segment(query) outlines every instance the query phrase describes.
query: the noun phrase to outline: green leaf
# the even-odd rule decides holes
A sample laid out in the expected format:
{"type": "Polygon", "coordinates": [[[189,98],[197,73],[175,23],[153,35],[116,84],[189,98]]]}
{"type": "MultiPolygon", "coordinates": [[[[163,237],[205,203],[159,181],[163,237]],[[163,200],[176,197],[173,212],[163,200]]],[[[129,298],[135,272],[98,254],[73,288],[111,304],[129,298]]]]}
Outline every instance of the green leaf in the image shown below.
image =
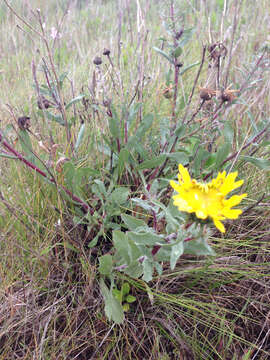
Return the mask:
{"type": "Polygon", "coordinates": [[[157,271],[159,276],[161,276],[163,271],[162,265],[157,261],[154,262],[154,267],[155,267],[157,271]]]}
{"type": "Polygon", "coordinates": [[[149,245],[149,246],[157,244],[162,244],[164,241],[162,237],[158,235],[149,232],[145,232],[141,233],[132,231],[130,232],[128,232],[128,237],[137,245],[149,245]]]}
{"type": "Polygon", "coordinates": [[[113,242],[118,255],[122,258],[123,258],[125,263],[128,264],[132,261],[132,258],[129,253],[128,245],[128,238],[126,234],[118,230],[114,230],[116,231],[113,231],[113,242]]]}
{"type": "Polygon", "coordinates": [[[125,312],[129,311],[130,307],[128,303],[124,303],[126,304],[123,304],[123,311],[125,312]]]}
{"type": "Polygon", "coordinates": [[[118,163],[118,176],[121,176],[123,171],[127,165],[130,153],[128,149],[124,148],[122,148],[119,154],[118,163]]]}
{"type": "Polygon", "coordinates": [[[151,281],[152,279],[153,271],[154,269],[153,264],[147,257],[143,262],[143,277],[142,279],[147,282],[151,281]]]}
{"type": "Polygon", "coordinates": [[[192,36],[195,31],[195,27],[184,30],[182,35],[180,39],[179,45],[182,47],[184,47],[190,40],[192,36]]]}
{"type": "Polygon", "coordinates": [[[209,168],[215,164],[216,164],[216,159],[217,155],[216,153],[212,153],[207,159],[204,164],[204,170],[209,168]]]}
{"type": "Polygon", "coordinates": [[[111,290],[108,289],[103,279],[100,279],[100,289],[104,299],[105,305],[105,313],[107,317],[109,320],[113,320],[116,324],[120,324],[123,323],[124,319],[124,313],[123,308],[119,300],[115,298],[111,290]]]}
{"type": "Polygon", "coordinates": [[[154,118],[153,114],[147,114],[142,120],[142,121],[136,132],[133,136],[129,137],[128,142],[126,146],[130,149],[133,149],[135,145],[136,146],[140,145],[140,142],[147,132],[151,127],[154,120],[154,118]]]}
{"type": "Polygon", "coordinates": [[[82,123],[78,134],[77,140],[75,146],[75,151],[77,151],[82,141],[85,131],[85,123],[82,123]]]}
{"type": "Polygon", "coordinates": [[[241,155],[240,158],[246,161],[251,163],[257,167],[262,170],[266,170],[269,171],[270,169],[270,160],[260,158],[256,158],[249,156],[245,156],[241,155]]]}
{"type": "Polygon", "coordinates": [[[107,254],[100,257],[99,258],[99,272],[103,275],[107,275],[107,276],[111,275],[113,268],[113,260],[111,255],[107,254]]]}
{"type": "Polygon", "coordinates": [[[99,234],[95,236],[93,240],[90,240],[92,241],[88,244],[88,248],[92,248],[95,247],[98,241],[98,239],[100,235],[101,234],[99,234]]]}
{"type": "Polygon", "coordinates": [[[124,297],[129,294],[130,290],[130,286],[129,283],[125,282],[122,286],[121,290],[123,295],[123,297],[124,297]]]}
{"type": "Polygon", "coordinates": [[[230,122],[227,121],[224,126],[222,133],[223,134],[226,141],[227,142],[231,144],[233,144],[234,136],[234,131],[233,127],[232,127],[230,122]]]}
{"type": "Polygon", "coordinates": [[[139,198],[132,198],[131,201],[137,204],[144,209],[148,211],[150,211],[154,209],[154,206],[149,204],[149,202],[145,200],[143,200],[139,198]]]}
{"type": "Polygon", "coordinates": [[[126,187],[118,187],[120,188],[116,188],[110,195],[108,199],[109,200],[113,202],[118,204],[122,204],[126,202],[128,198],[129,194],[129,189],[126,187]]]}
{"type": "Polygon", "coordinates": [[[182,241],[177,244],[173,246],[171,250],[170,263],[171,270],[175,270],[174,269],[179,258],[183,253],[184,251],[184,246],[183,241],[182,241]]]}
{"type": "Polygon", "coordinates": [[[127,267],[127,268],[123,270],[124,273],[131,277],[135,279],[138,279],[143,273],[143,271],[142,264],[138,262],[138,260],[137,260],[133,262],[127,267]]]}
{"type": "Polygon", "coordinates": [[[125,299],[125,301],[129,302],[127,303],[132,303],[136,301],[136,298],[134,296],[130,295],[128,295],[125,299]]]}
{"type": "Polygon", "coordinates": [[[180,164],[185,165],[189,162],[189,158],[187,154],[183,152],[176,152],[168,154],[167,153],[167,157],[172,160],[177,164],[182,163],[180,164]]]}
{"type": "Polygon", "coordinates": [[[122,305],[122,295],[121,291],[117,289],[113,289],[112,292],[116,299],[119,300],[119,301],[122,305]]]}
{"type": "Polygon", "coordinates": [[[115,107],[111,107],[112,115],[113,116],[109,118],[109,127],[111,134],[114,139],[117,138],[121,137],[120,136],[119,119],[117,113],[114,108],[115,107]]]}
{"type": "Polygon", "coordinates": [[[197,176],[199,175],[201,171],[202,161],[208,158],[209,154],[209,152],[202,148],[198,148],[200,149],[197,152],[197,154],[194,161],[194,175],[197,176]]]}
{"type": "Polygon", "coordinates": [[[208,243],[204,239],[200,238],[200,239],[191,240],[186,242],[184,242],[184,253],[186,254],[190,254],[198,256],[203,255],[210,255],[214,256],[215,254],[214,250],[212,249],[208,243]]]}
{"type": "Polygon", "coordinates": [[[186,130],[186,126],[182,124],[178,126],[175,131],[174,135],[177,137],[181,137],[183,134],[184,136],[184,134],[186,130]]]}
{"type": "Polygon", "coordinates": [[[225,142],[219,149],[216,155],[216,164],[215,162],[216,169],[220,169],[219,168],[222,163],[227,157],[228,156],[231,149],[231,144],[227,142],[225,142]]]}
{"type": "Polygon", "coordinates": [[[178,46],[174,51],[173,49],[172,55],[176,58],[177,58],[182,54],[183,50],[181,46],[178,46]]]}
{"type": "Polygon", "coordinates": [[[23,129],[19,129],[18,134],[18,136],[22,150],[26,155],[28,160],[32,162],[33,163],[35,163],[35,157],[33,153],[33,150],[31,140],[28,131],[23,129]]]}
{"type": "Polygon", "coordinates": [[[183,68],[183,70],[178,74],[181,76],[187,71],[196,66],[200,64],[200,62],[196,62],[196,63],[191,64],[183,68]]]}
{"type": "Polygon", "coordinates": [[[68,72],[63,72],[59,77],[59,81],[61,89],[63,85],[63,83],[68,74],[68,72]]]}
{"type": "Polygon", "coordinates": [[[172,58],[162,50],[156,47],[153,47],[154,50],[160,54],[165,58],[172,64],[174,64],[174,62],[172,58]]]}
{"type": "MultiPolygon", "coordinates": [[[[62,115],[55,115],[52,113],[46,110],[45,109],[44,113],[47,119],[52,120],[50,121],[54,121],[58,123],[63,126],[65,126],[65,122],[62,117],[62,115]]],[[[40,113],[42,117],[43,116],[43,112],[41,111],[38,112],[40,113]]]]}
{"type": "Polygon", "coordinates": [[[66,110],[72,106],[72,105],[77,103],[83,99],[86,95],[85,94],[81,94],[71,100],[65,107],[66,110]]]}
{"type": "Polygon", "coordinates": [[[94,182],[98,187],[99,191],[102,195],[107,196],[107,192],[103,182],[101,180],[97,179],[95,179],[94,182]]]}
{"type": "Polygon", "coordinates": [[[151,159],[152,160],[147,160],[140,164],[137,168],[138,170],[149,169],[154,168],[162,164],[166,159],[166,154],[161,154],[163,155],[160,155],[151,159]]]}
{"type": "Polygon", "coordinates": [[[143,220],[135,218],[136,217],[125,214],[121,214],[122,221],[126,224],[129,230],[135,230],[139,227],[143,227],[147,225],[146,224],[143,220]]]}

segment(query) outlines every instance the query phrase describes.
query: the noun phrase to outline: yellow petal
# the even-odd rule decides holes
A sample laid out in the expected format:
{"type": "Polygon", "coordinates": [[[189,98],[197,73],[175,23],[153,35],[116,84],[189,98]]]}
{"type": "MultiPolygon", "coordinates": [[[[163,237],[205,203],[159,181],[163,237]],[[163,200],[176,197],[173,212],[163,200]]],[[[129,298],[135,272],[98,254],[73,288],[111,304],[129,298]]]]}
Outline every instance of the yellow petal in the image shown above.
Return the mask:
{"type": "Polygon", "coordinates": [[[246,194],[239,195],[235,195],[230,198],[226,200],[224,200],[224,205],[225,207],[229,207],[230,208],[239,204],[242,200],[244,198],[248,195],[245,193],[246,194]]]}
{"type": "Polygon", "coordinates": [[[228,175],[225,179],[224,183],[221,185],[220,190],[224,195],[226,195],[233,190],[238,187],[242,185],[243,184],[243,180],[241,180],[236,183],[234,183],[235,180],[238,174],[238,172],[234,172],[229,174],[228,175]]]}
{"type": "Polygon", "coordinates": [[[191,181],[191,180],[188,170],[181,164],[179,164],[178,169],[179,167],[179,172],[182,178],[182,181],[185,183],[189,184],[191,181]]]}
{"type": "Polygon", "coordinates": [[[225,228],[223,224],[218,220],[214,218],[213,219],[214,223],[217,228],[220,232],[225,233],[225,228]]]}
{"type": "Polygon", "coordinates": [[[174,203],[174,204],[177,208],[178,206],[179,211],[192,212],[193,212],[193,208],[188,204],[188,202],[177,195],[175,195],[174,197],[173,195],[174,203]]]}
{"type": "Polygon", "coordinates": [[[234,209],[225,209],[227,208],[223,209],[223,213],[226,218],[231,219],[236,219],[242,214],[242,210],[234,209]]]}
{"type": "Polygon", "coordinates": [[[171,180],[170,183],[171,187],[178,192],[182,191],[181,190],[181,185],[177,184],[175,181],[171,180]]]}

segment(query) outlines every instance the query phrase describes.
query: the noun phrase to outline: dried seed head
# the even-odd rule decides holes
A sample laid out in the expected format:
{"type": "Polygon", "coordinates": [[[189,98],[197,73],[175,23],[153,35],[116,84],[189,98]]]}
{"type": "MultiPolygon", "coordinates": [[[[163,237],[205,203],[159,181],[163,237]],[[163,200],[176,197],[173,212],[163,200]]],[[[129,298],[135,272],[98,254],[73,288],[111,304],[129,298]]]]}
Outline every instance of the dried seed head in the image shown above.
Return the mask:
{"type": "Polygon", "coordinates": [[[103,54],[103,55],[108,56],[109,56],[111,51],[109,49],[105,48],[104,47],[103,54]]]}
{"type": "Polygon", "coordinates": [[[53,106],[54,104],[43,96],[44,95],[41,95],[37,102],[38,108],[42,110],[42,109],[46,109],[53,106]]]}
{"type": "Polygon", "coordinates": [[[221,57],[225,58],[227,54],[227,49],[223,43],[219,42],[215,43],[214,43],[208,46],[208,50],[210,59],[211,60],[214,62],[217,62],[221,57]]]}
{"type": "Polygon", "coordinates": [[[235,99],[235,95],[229,92],[227,92],[225,91],[221,93],[221,100],[224,102],[231,102],[235,99]]]}
{"type": "Polygon", "coordinates": [[[176,66],[179,68],[183,66],[183,63],[181,62],[177,62],[176,66]]]}
{"type": "Polygon", "coordinates": [[[216,93],[216,91],[212,89],[206,88],[199,88],[200,90],[199,94],[201,99],[205,101],[211,100],[211,99],[216,93]]]}
{"type": "Polygon", "coordinates": [[[94,64],[97,65],[101,65],[102,64],[102,60],[101,57],[97,56],[96,56],[93,61],[94,64]]]}
{"type": "Polygon", "coordinates": [[[236,97],[235,93],[239,92],[239,90],[230,90],[230,89],[231,84],[229,87],[224,90],[220,92],[220,98],[222,102],[232,102],[236,97]]]}
{"type": "Polygon", "coordinates": [[[26,116],[22,116],[24,117],[19,117],[17,121],[18,121],[18,125],[20,129],[24,130],[28,130],[29,129],[31,125],[30,121],[30,117],[26,116]]]}

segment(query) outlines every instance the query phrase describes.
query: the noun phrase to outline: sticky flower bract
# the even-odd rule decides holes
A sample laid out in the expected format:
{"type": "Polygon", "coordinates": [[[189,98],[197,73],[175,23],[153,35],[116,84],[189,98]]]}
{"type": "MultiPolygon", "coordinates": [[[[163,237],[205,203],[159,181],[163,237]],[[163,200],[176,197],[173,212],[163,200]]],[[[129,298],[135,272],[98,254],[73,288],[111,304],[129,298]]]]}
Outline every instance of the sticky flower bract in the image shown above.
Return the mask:
{"type": "Polygon", "coordinates": [[[219,172],[217,177],[208,183],[201,183],[191,178],[187,169],[181,164],[179,164],[178,184],[174,181],[170,181],[170,184],[178,194],[173,196],[174,204],[181,211],[191,213],[195,213],[196,217],[200,219],[205,219],[209,217],[212,219],[215,225],[221,232],[225,233],[225,228],[221,221],[226,219],[237,219],[242,212],[242,210],[232,208],[240,203],[242,199],[246,197],[248,194],[234,195],[228,199],[226,199],[226,195],[243,184],[243,180],[235,181],[238,174],[239,173],[235,172],[226,175],[226,171],[219,172]]]}

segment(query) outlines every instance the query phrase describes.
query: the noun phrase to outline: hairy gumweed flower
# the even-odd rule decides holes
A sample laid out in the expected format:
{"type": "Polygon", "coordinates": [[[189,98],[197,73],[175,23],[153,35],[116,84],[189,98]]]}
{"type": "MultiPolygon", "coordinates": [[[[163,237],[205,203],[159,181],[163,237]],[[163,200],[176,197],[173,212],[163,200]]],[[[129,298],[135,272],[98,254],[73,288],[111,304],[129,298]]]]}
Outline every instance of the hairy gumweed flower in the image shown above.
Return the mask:
{"type": "Polygon", "coordinates": [[[206,219],[210,217],[219,231],[225,233],[225,228],[221,221],[226,219],[237,219],[242,212],[242,210],[232,208],[240,203],[242,199],[246,197],[248,194],[234,195],[230,198],[226,199],[226,195],[243,184],[243,180],[235,181],[238,174],[237,172],[230,173],[226,177],[226,171],[219,172],[217,177],[208,183],[201,183],[191,178],[187,169],[181,164],[179,164],[178,184],[174,181],[170,181],[170,184],[178,194],[173,196],[174,204],[181,211],[191,213],[195,213],[196,217],[200,219],[206,219]]]}

